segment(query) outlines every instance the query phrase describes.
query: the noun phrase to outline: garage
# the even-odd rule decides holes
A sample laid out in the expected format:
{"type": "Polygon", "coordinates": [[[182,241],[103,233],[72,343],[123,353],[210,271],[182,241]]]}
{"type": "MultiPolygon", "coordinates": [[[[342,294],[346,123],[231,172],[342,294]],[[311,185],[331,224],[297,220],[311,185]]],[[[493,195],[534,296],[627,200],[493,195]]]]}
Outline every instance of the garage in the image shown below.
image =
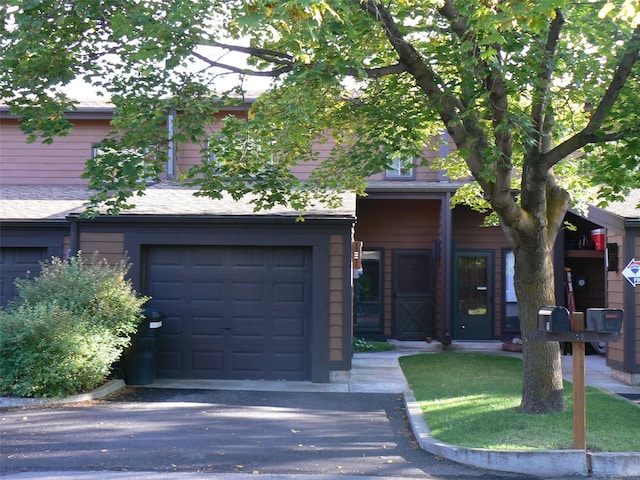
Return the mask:
{"type": "Polygon", "coordinates": [[[16,296],[16,290],[14,284],[14,280],[19,277],[22,278],[29,272],[35,277],[40,271],[40,261],[44,260],[47,256],[47,248],[31,247],[2,247],[0,250],[0,305],[4,306],[10,300],[16,296]]]}
{"type": "Polygon", "coordinates": [[[194,245],[155,245],[143,247],[143,292],[153,298],[149,305],[167,314],[160,332],[157,371],[157,378],[222,379],[306,380],[310,379],[312,306],[311,299],[312,249],[304,246],[216,246],[194,245]]]}

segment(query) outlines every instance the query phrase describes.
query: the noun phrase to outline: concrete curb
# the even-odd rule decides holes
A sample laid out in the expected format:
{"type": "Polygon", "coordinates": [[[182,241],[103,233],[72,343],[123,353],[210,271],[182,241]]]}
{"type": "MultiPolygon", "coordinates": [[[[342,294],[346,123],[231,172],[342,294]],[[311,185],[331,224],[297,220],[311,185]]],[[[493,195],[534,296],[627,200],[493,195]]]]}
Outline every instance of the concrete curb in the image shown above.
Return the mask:
{"type": "Polygon", "coordinates": [[[94,390],[90,392],[75,395],[68,397],[55,399],[45,398],[24,398],[0,397],[0,407],[29,407],[53,405],[57,405],[71,403],[75,403],[92,400],[104,397],[124,387],[125,383],[124,380],[118,379],[110,381],[94,390]]]}
{"type": "Polygon", "coordinates": [[[592,475],[595,477],[615,477],[619,478],[630,477],[636,478],[640,477],[640,452],[603,452],[601,453],[588,453],[590,461],[592,475]]]}
{"type": "Polygon", "coordinates": [[[529,450],[515,451],[493,450],[455,446],[437,440],[431,436],[430,431],[423,417],[422,412],[411,389],[404,392],[404,403],[412,430],[421,448],[428,452],[456,462],[485,469],[550,477],[582,476],[609,477],[637,477],[640,473],[640,452],[622,452],[588,453],[581,450],[555,450],[533,451],[529,450]]]}

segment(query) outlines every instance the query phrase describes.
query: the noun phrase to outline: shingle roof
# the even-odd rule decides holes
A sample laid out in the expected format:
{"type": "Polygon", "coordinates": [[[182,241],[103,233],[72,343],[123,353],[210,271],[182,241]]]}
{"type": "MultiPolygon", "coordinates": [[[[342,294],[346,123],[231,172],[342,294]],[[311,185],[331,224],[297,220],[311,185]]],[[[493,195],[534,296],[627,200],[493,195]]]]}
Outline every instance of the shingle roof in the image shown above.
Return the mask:
{"type": "Polygon", "coordinates": [[[640,203],[640,189],[632,190],[626,197],[624,201],[611,203],[604,208],[605,211],[612,213],[626,219],[640,219],[640,208],[637,207],[640,203]]]}
{"type": "MultiPolygon", "coordinates": [[[[132,202],[137,206],[133,209],[125,211],[121,215],[172,215],[181,216],[192,215],[225,216],[299,216],[300,212],[285,206],[278,206],[271,209],[254,212],[254,207],[249,198],[244,198],[238,201],[233,200],[228,194],[221,200],[193,196],[197,190],[169,185],[160,184],[148,187],[144,196],[132,198],[132,202]]],[[[84,186],[52,186],[26,185],[4,186],[0,190],[0,220],[51,220],[62,219],[71,214],[78,214],[85,210],[83,206],[89,198],[89,193],[84,186]]],[[[305,216],[355,217],[355,194],[345,193],[342,197],[342,207],[330,208],[321,204],[314,206],[305,212],[305,216]]]]}

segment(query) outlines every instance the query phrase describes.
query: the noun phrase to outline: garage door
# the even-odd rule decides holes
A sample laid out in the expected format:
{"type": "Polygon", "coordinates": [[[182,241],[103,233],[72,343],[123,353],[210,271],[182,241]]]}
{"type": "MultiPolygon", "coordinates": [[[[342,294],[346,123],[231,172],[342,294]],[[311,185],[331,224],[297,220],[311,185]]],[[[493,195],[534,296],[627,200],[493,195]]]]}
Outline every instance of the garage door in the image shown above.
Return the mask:
{"type": "Polygon", "coordinates": [[[146,249],[145,276],[145,292],[153,298],[150,304],[167,315],[160,333],[157,378],[265,379],[306,380],[310,375],[311,273],[311,252],[309,248],[258,247],[154,246],[146,249]]]}
{"type": "Polygon", "coordinates": [[[39,262],[45,259],[47,255],[47,248],[25,247],[2,247],[0,250],[0,305],[6,305],[7,302],[16,296],[16,290],[13,283],[16,278],[25,276],[27,272],[31,272],[31,276],[36,276],[40,271],[40,266],[39,262]]]}

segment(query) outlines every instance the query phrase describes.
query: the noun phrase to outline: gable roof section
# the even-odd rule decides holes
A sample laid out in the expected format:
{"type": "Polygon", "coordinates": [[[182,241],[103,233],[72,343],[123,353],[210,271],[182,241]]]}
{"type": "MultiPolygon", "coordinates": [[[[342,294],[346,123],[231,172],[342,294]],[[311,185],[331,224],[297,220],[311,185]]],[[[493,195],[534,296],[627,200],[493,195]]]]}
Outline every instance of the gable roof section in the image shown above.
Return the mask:
{"type": "Polygon", "coordinates": [[[622,231],[627,228],[640,228],[640,209],[638,206],[640,203],[640,189],[636,189],[631,191],[626,197],[624,201],[616,202],[612,202],[604,208],[589,206],[588,219],[605,227],[613,228],[617,230],[622,231]]]}
{"type": "MultiPolygon", "coordinates": [[[[235,202],[227,193],[221,201],[193,195],[198,190],[163,184],[148,187],[144,196],[132,198],[132,202],[137,206],[133,209],[124,211],[120,216],[145,215],[170,216],[263,217],[284,217],[299,218],[300,212],[286,206],[277,206],[269,210],[255,211],[249,196],[235,202]]],[[[0,221],[62,220],[71,215],[80,215],[90,194],[88,190],[81,186],[23,186],[3,186],[0,190],[0,221]]],[[[321,204],[311,207],[303,217],[355,218],[355,194],[347,192],[342,194],[342,205],[334,209],[321,204]]]]}

